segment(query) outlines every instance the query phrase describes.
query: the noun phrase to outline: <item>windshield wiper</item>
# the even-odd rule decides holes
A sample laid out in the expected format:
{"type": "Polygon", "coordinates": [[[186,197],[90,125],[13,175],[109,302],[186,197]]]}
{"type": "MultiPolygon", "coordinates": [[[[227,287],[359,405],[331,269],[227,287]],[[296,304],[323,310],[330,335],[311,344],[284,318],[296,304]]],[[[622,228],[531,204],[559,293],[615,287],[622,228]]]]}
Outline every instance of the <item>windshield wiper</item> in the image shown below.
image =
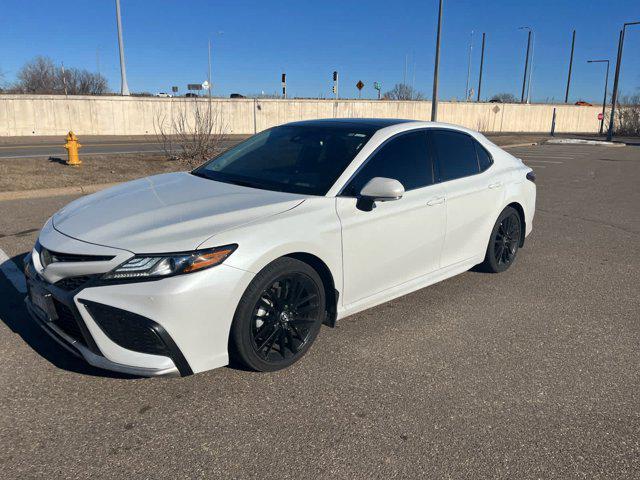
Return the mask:
{"type": "Polygon", "coordinates": [[[190,172],[190,173],[195,176],[207,179],[210,179],[210,177],[204,173],[196,170],[194,170],[190,172]]]}

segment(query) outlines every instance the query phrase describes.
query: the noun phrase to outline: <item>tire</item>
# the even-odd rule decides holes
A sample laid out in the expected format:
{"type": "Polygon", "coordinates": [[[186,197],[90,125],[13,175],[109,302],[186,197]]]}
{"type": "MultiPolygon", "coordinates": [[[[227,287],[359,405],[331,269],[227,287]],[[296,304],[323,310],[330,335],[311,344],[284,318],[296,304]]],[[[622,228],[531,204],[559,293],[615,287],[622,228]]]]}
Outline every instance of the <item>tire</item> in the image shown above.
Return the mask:
{"type": "Polygon", "coordinates": [[[287,367],[299,360],[308,351],[318,334],[325,315],[325,292],[323,283],[317,272],[309,265],[293,258],[283,257],[266,266],[252,281],[241,298],[235,313],[230,334],[230,350],[234,358],[253,370],[260,371],[276,371],[287,367]]]}
{"type": "Polygon", "coordinates": [[[507,207],[500,214],[492,230],[487,249],[484,261],[480,266],[481,270],[491,273],[499,273],[505,271],[514,263],[521,241],[523,235],[520,215],[517,210],[511,207],[507,207]]]}

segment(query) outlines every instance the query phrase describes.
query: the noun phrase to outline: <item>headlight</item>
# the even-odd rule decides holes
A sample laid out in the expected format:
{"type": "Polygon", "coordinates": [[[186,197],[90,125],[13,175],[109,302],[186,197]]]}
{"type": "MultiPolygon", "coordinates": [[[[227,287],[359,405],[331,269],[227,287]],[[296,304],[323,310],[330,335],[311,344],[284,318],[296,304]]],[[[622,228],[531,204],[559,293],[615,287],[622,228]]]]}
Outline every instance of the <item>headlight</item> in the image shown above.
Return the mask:
{"type": "Polygon", "coordinates": [[[234,252],[238,245],[234,244],[215,248],[185,253],[154,255],[137,255],[103,276],[104,280],[135,279],[155,279],[198,271],[215,266],[220,264],[234,252]]]}

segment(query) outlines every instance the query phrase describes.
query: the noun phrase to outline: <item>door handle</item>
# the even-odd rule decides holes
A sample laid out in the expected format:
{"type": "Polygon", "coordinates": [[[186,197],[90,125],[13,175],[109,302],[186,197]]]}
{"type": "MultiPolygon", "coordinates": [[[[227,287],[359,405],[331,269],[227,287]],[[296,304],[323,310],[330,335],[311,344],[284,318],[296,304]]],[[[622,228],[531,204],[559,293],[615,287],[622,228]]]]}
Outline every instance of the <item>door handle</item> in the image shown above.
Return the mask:
{"type": "Polygon", "coordinates": [[[489,184],[488,187],[489,189],[493,189],[498,188],[502,186],[502,182],[494,182],[496,183],[489,184]]]}
{"type": "Polygon", "coordinates": [[[445,199],[444,197],[438,197],[428,201],[427,204],[429,206],[433,206],[438,205],[444,203],[445,199]]]}

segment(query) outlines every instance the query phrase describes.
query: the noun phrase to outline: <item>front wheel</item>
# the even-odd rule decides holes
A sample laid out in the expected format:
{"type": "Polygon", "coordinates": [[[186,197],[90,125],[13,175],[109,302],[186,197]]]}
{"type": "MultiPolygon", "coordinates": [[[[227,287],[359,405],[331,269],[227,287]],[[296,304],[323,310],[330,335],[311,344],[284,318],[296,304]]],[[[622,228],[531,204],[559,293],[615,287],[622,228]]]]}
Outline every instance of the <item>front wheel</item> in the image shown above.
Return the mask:
{"type": "Polygon", "coordinates": [[[481,269],[487,272],[494,273],[502,272],[508,269],[515,260],[521,241],[522,234],[521,221],[518,211],[511,207],[507,207],[502,212],[498,218],[491,234],[484,261],[481,265],[481,269]]]}
{"type": "Polygon", "coordinates": [[[273,371],[285,368],[297,361],[307,352],[319,332],[325,313],[325,293],[322,281],[317,272],[309,265],[296,259],[284,257],[273,262],[263,269],[253,280],[245,292],[237,308],[231,329],[230,348],[240,361],[250,368],[259,371],[273,371]]]}

